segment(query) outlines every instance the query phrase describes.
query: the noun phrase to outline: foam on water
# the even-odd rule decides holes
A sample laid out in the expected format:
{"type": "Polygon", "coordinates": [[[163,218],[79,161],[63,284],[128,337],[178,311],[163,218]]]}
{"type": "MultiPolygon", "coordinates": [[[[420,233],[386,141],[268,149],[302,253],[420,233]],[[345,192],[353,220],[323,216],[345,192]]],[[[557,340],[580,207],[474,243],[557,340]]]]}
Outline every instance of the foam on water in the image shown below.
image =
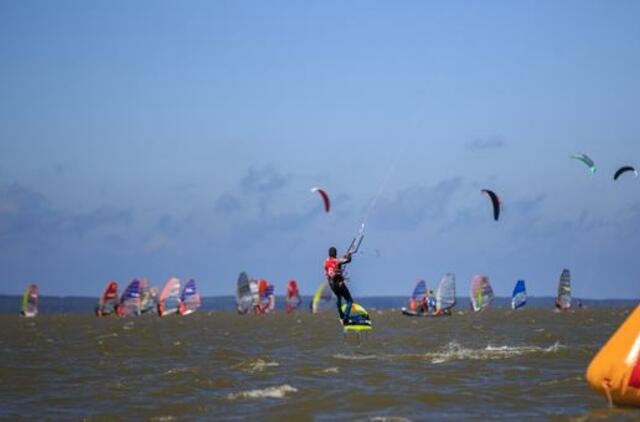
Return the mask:
{"type": "Polygon", "coordinates": [[[487,360],[506,359],[527,354],[540,353],[553,353],[558,351],[561,345],[557,342],[547,348],[536,346],[510,346],[506,345],[497,347],[488,345],[483,349],[473,349],[465,348],[454,342],[450,342],[442,352],[430,353],[425,354],[425,357],[429,358],[433,364],[438,364],[456,360],[487,360]]]}
{"type": "Polygon", "coordinates": [[[278,367],[279,363],[275,361],[266,361],[260,358],[252,359],[245,361],[233,366],[233,368],[239,369],[244,372],[249,373],[255,373],[262,372],[271,367],[278,367]]]}
{"type": "Polygon", "coordinates": [[[227,397],[229,400],[244,399],[255,399],[272,398],[281,399],[285,397],[288,393],[294,393],[298,391],[298,389],[287,384],[278,386],[261,389],[251,390],[228,394],[227,397]]]}
{"type": "Polygon", "coordinates": [[[558,351],[562,346],[557,342],[548,347],[532,346],[497,346],[488,345],[484,348],[479,349],[467,348],[463,347],[455,342],[451,342],[446,345],[442,351],[433,352],[429,352],[422,354],[383,354],[379,355],[369,354],[365,355],[355,354],[352,355],[339,353],[333,355],[333,358],[343,360],[361,361],[366,360],[384,360],[382,361],[424,359],[429,360],[434,364],[438,364],[456,360],[484,360],[507,359],[512,357],[535,353],[553,353],[558,351]]]}

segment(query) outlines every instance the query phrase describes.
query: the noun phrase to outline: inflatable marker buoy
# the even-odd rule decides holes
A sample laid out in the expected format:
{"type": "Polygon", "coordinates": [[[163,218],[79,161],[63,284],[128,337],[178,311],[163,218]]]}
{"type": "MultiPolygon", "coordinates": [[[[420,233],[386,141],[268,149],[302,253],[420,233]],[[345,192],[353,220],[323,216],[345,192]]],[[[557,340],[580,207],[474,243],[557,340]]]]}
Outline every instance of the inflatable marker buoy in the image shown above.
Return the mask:
{"type": "Polygon", "coordinates": [[[607,397],[609,404],[640,407],[640,304],[624,322],[596,355],[589,365],[586,374],[587,381],[592,388],[607,397]]]}

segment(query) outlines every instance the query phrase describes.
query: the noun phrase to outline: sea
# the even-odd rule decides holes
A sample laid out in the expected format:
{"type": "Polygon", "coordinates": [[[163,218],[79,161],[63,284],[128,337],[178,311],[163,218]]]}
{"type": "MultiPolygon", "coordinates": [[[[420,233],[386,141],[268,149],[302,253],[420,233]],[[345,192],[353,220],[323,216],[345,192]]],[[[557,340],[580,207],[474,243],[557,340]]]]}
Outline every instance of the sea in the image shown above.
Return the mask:
{"type": "Polygon", "coordinates": [[[488,419],[537,420],[640,420],[640,409],[609,407],[605,398],[590,390],[584,376],[589,361],[637,304],[633,301],[584,301],[584,308],[558,313],[553,310],[553,298],[532,299],[528,307],[513,312],[504,298],[492,309],[476,313],[460,305],[449,318],[404,317],[399,309],[406,298],[368,298],[361,301],[369,308],[374,329],[367,333],[344,333],[333,308],[312,315],[304,305],[290,315],[281,310],[268,315],[239,315],[233,311],[233,298],[209,298],[198,312],[185,317],[148,315],[127,318],[95,317],[91,311],[95,301],[78,298],[71,300],[42,298],[41,314],[29,320],[17,315],[16,297],[0,296],[0,395],[0,418],[4,420],[177,420],[410,421],[488,419]]]}

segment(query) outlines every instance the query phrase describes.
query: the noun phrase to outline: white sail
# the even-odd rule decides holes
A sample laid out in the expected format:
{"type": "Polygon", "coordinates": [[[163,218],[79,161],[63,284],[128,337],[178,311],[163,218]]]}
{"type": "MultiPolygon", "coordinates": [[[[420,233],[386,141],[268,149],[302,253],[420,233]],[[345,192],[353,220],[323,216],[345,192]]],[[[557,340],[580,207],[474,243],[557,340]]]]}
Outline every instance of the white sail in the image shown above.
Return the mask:
{"type": "Polygon", "coordinates": [[[455,281],[455,274],[451,273],[446,273],[440,281],[437,288],[436,295],[436,309],[444,311],[451,308],[455,306],[456,302],[455,281]]]}

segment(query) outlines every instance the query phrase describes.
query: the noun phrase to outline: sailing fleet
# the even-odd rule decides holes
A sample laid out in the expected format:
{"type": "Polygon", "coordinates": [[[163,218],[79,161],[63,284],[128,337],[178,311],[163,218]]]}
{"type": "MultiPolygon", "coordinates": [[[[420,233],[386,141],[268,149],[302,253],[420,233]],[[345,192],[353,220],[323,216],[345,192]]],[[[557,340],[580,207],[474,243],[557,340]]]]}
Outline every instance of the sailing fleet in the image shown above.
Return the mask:
{"type": "MultiPolygon", "coordinates": [[[[95,314],[100,317],[109,315],[126,316],[136,316],[148,313],[155,313],[162,317],[173,314],[188,315],[196,311],[201,305],[201,298],[195,279],[188,279],[183,285],[177,277],[171,277],[161,289],[151,286],[146,278],[132,279],[118,296],[118,283],[112,280],[108,281],[95,308],[95,314]]],[[[409,299],[408,307],[402,307],[401,311],[405,316],[426,317],[450,316],[452,309],[457,305],[455,273],[447,273],[441,279],[434,290],[429,288],[424,280],[418,281],[409,299]]],[[[274,285],[266,280],[251,277],[245,272],[241,272],[237,280],[236,297],[237,313],[242,314],[264,314],[272,312],[276,309],[276,297],[274,285]]],[[[470,286],[470,306],[476,313],[491,307],[495,297],[489,278],[484,275],[477,275],[472,278],[470,286]]],[[[335,309],[335,297],[325,280],[319,284],[310,300],[309,309],[314,314],[326,309],[335,309]]],[[[558,283],[555,308],[559,311],[572,309],[571,276],[569,269],[564,269],[561,273],[558,283]]],[[[38,314],[39,290],[37,284],[29,284],[22,297],[20,315],[31,318],[38,314]]],[[[288,280],[285,298],[285,311],[290,314],[301,307],[302,303],[298,282],[294,280],[288,280]]],[[[520,309],[527,304],[527,293],[525,280],[517,280],[513,290],[511,304],[512,309],[520,309]]],[[[579,300],[578,307],[582,307],[579,300]]]]}
{"type": "Polygon", "coordinates": [[[196,311],[201,305],[201,298],[194,279],[189,279],[182,287],[179,278],[172,277],[165,284],[160,294],[158,287],[151,287],[146,278],[131,280],[123,290],[122,295],[118,298],[118,285],[116,281],[109,281],[100,297],[95,309],[95,314],[99,317],[111,315],[124,316],[137,316],[148,313],[157,313],[160,318],[171,314],[187,315],[196,311]]]}

